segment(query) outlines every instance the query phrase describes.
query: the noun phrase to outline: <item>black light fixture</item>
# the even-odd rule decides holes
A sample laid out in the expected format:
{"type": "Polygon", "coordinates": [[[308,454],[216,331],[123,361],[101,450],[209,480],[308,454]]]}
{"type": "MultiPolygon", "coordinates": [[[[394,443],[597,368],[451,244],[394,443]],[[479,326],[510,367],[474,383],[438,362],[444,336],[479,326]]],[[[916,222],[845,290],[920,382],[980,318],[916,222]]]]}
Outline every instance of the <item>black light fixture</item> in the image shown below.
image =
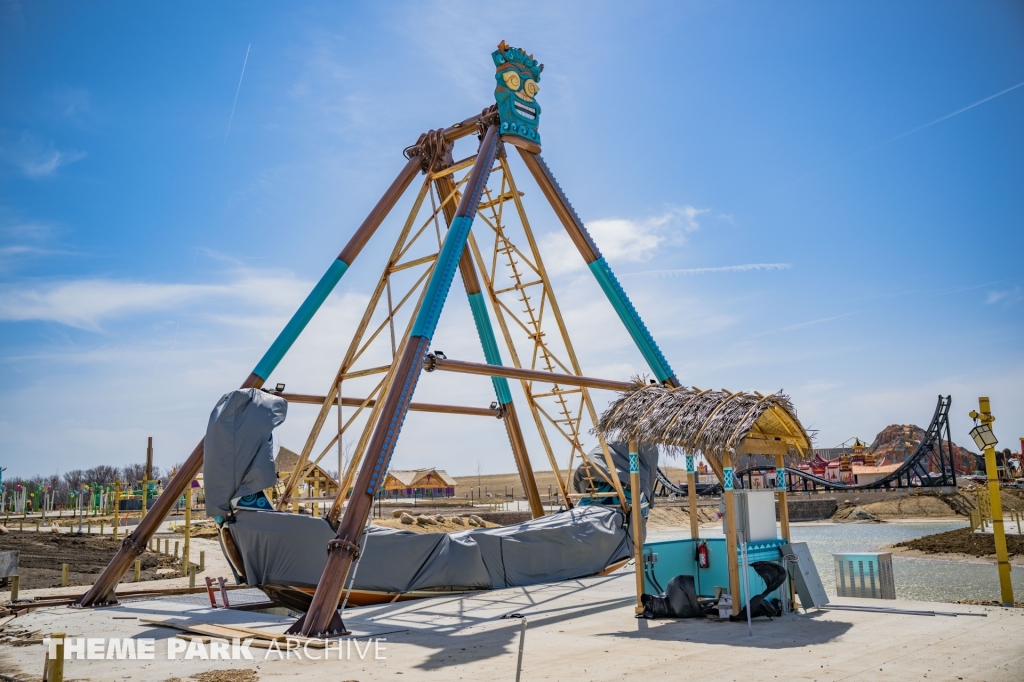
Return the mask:
{"type": "Polygon", "coordinates": [[[447,359],[446,356],[443,351],[439,350],[434,350],[434,353],[435,357],[442,359],[447,359]]]}
{"type": "Polygon", "coordinates": [[[285,383],[277,383],[275,387],[275,391],[276,393],[280,393],[284,392],[285,388],[285,383]]]}

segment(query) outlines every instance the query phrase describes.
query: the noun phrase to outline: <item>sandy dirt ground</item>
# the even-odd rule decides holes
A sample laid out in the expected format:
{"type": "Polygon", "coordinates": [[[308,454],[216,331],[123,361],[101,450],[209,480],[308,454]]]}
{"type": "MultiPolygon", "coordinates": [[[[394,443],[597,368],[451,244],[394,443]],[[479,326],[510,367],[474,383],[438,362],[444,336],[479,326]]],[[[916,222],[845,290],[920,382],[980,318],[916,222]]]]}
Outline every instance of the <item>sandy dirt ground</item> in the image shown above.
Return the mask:
{"type": "MultiPolygon", "coordinates": [[[[677,507],[670,507],[663,505],[656,505],[648,518],[648,528],[655,530],[661,530],[677,528],[689,528],[690,520],[688,509],[677,507]]],[[[717,506],[698,506],[698,517],[699,523],[709,523],[717,520],[717,506]]]]}
{"type": "MultiPolygon", "coordinates": [[[[0,551],[15,550],[19,552],[19,564],[20,586],[21,590],[60,587],[62,564],[69,563],[69,585],[74,586],[90,585],[118,550],[122,542],[109,536],[24,532],[12,531],[6,534],[0,534],[0,551]]],[[[178,563],[173,558],[159,553],[145,552],[141,557],[141,581],[159,580],[166,577],[166,573],[174,570],[178,563]]]]}
{"type": "MultiPolygon", "coordinates": [[[[848,498],[840,500],[839,510],[832,517],[832,521],[841,521],[849,519],[859,509],[878,519],[927,519],[965,517],[977,507],[976,500],[977,485],[969,485],[961,488],[957,494],[949,495],[927,494],[914,494],[866,504],[859,504],[848,498]]],[[[1001,501],[1004,512],[1016,511],[1020,512],[1024,511],[1024,491],[1004,488],[1001,492],[1001,501]]]]}
{"type": "Polygon", "coordinates": [[[842,503],[837,512],[833,515],[832,520],[837,521],[847,520],[858,510],[863,510],[875,518],[880,519],[920,519],[953,518],[959,516],[955,508],[944,499],[937,496],[911,495],[904,497],[861,505],[847,504],[842,503]]]}
{"type": "MultiPolygon", "coordinates": [[[[486,502],[486,495],[490,494],[493,499],[501,499],[503,495],[515,493],[515,499],[524,499],[521,481],[518,473],[483,475],[467,475],[455,476],[457,482],[455,492],[456,498],[464,498],[469,494],[472,487],[474,498],[478,496],[477,489],[486,502]]],[[[538,489],[546,504],[549,492],[554,497],[558,497],[558,488],[554,472],[550,471],[534,471],[538,489]]],[[[662,471],[673,481],[685,481],[685,469],[669,466],[662,466],[662,471]]]]}
{"type": "MultiPolygon", "coordinates": [[[[119,541],[109,545],[110,549],[95,553],[88,573],[82,572],[82,582],[64,587],[27,588],[23,576],[20,590],[20,597],[25,598],[52,597],[83,594],[84,590],[83,585],[90,585],[114,555],[120,545],[119,541]]],[[[216,540],[202,539],[192,539],[193,563],[197,563],[200,551],[205,551],[205,570],[197,575],[197,586],[202,586],[204,576],[208,575],[215,578],[219,576],[227,577],[229,585],[234,584],[231,570],[216,540]]],[[[175,576],[172,572],[169,577],[145,580],[145,589],[164,589],[189,587],[189,577],[175,576]]],[[[132,573],[130,570],[118,587],[118,591],[130,591],[138,589],[134,586],[132,573]]],[[[147,559],[158,558],[162,561],[169,559],[160,553],[147,550],[141,556],[144,566],[147,559]]],[[[161,533],[156,536],[161,539],[168,538],[173,542],[181,537],[170,533],[161,533]]],[[[6,590],[0,593],[0,605],[9,602],[10,593],[6,590]]],[[[71,575],[75,575],[79,569],[73,562],[67,562],[72,564],[71,575]]],[[[56,569],[59,586],[60,561],[56,569]]],[[[112,538],[106,537],[106,542],[112,543],[112,538]]],[[[169,560],[177,566],[172,556],[169,560]]]]}
{"type": "MultiPolygon", "coordinates": [[[[958,561],[978,561],[986,563],[996,563],[994,536],[990,534],[974,533],[968,527],[926,536],[899,543],[887,548],[895,555],[922,558],[940,559],[958,561]]],[[[1024,537],[1017,535],[1006,535],[1006,542],[1011,564],[1024,566],[1024,537]]]]}

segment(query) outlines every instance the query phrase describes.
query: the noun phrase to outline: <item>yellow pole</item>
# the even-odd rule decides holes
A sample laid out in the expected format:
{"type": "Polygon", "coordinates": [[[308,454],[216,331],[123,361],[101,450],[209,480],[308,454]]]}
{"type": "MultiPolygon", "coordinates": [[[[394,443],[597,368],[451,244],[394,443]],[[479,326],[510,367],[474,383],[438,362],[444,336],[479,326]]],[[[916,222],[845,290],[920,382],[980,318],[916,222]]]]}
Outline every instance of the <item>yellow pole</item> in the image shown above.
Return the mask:
{"type": "Polygon", "coordinates": [[[115,478],[114,499],[114,525],[113,534],[114,540],[118,540],[119,520],[119,511],[120,489],[120,480],[115,478]]]}
{"type": "Polygon", "coordinates": [[[55,644],[54,652],[55,652],[54,658],[50,660],[45,682],[63,682],[64,676],[64,658],[65,640],[66,632],[51,633],[51,638],[55,644]]]}
{"type": "Polygon", "coordinates": [[[699,537],[699,524],[697,498],[696,491],[695,456],[692,452],[686,454],[687,485],[688,501],[690,521],[691,539],[696,541],[699,537]]]}
{"type": "Polygon", "coordinates": [[[183,559],[184,574],[187,574],[188,568],[190,564],[190,537],[191,531],[190,527],[191,521],[192,489],[190,480],[189,486],[185,489],[185,517],[184,540],[182,559],[183,559]]]}
{"type": "MultiPolygon", "coordinates": [[[[1002,606],[1011,608],[1014,604],[1014,600],[1004,528],[995,451],[994,446],[990,445],[984,449],[988,490],[989,513],[991,518],[996,551],[1002,606]]],[[[971,412],[969,416],[980,421],[984,425],[991,425],[995,420],[990,411],[990,401],[988,397],[979,397],[979,412],[971,412]]]]}
{"type": "Polygon", "coordinates": [[[731,454],[727,449],[723,454],[722,462],[723,466],[723,494],[725,506],[727,560],[729,587],[730,596],[732,600],[733,615],[738,615],[741,607],[737,545],[737,537],[734,489],[734,474],[731,461],[731,454]]]}
{"type": "Polygon", "coordinates": [[[630,482],[631,502],[631,528],[633,537],[636,585],[636,595],[635,614],[643,613],[642,596],[644,592],[642,524],[640,503],[641,499],[641,490],[639,476],[639,463],[638,446],[636,441],[629,441],[630,482]]]}
{"type": "Polygon", "coordinates": [[[145,516],[147,508],[148,486],[148,480],[144,475],[142,482],[142,487],[140,521],[141,523],[141,518],[145,516]]]}

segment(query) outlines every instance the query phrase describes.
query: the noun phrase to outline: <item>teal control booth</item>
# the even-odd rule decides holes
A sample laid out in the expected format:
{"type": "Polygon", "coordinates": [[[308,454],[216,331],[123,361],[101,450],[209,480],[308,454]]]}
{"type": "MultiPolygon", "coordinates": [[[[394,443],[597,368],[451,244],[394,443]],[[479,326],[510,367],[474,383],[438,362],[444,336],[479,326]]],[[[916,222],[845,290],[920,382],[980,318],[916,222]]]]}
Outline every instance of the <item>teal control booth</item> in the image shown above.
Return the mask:
{"type": "MultiPolygon", "coordinates": [[[[728,593],[728,564],[725,538],[708,538],[700,540],[687,539],[645,543],[643,547],[644,563],[645,593],[657,595],[665,591],[670,580],[680,574],[694,575],[697,596],[703,598],[714,598],[716,586],[728,593]],[[700,542],[706,543],[708,554],[708,568],[700,568],[697,559],[697,547],[700,542]]],[[[765,582],[749,565],[757,561],[765,560],[778,562],[782,560],[782,547],[787,541],[780,539],[747,543],[748,580],[752,596],[759,594],[766,588],[765,582]]],[[[768,597],[784,600],[783,590],[787,588],[785,584],[768,597]]],[[[741,575],[740,581],[741,603],[745,603],[744,582],[741,575]]]]}

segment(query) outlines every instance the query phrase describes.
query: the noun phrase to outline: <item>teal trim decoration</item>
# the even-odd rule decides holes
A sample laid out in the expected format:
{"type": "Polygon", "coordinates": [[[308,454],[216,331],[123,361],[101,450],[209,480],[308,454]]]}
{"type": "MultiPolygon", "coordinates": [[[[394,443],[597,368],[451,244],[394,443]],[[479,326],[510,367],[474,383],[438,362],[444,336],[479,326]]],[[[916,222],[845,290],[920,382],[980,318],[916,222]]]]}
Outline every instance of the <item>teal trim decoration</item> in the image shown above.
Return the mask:
{"type": "Polygon", "coordinates": [[[729,491],[734,490],[734,471],[732,467],[725,467],[723,470],[723,486],[724,490],[729,491]]]}
{"type": "MultiPolygon", "coordinates": [[[[503,365],[497,342],[482,293],[478,292],[468,296],[469,302],[477,329],[483,348],[487,364],[499,366],[503,365]]],[[[512,397],[507,379],[503,377],[491,377],[500,404],[506,405],[512,402],[512,397]]]]}
{"type": "Polygon", "coordinates": [[[459,256],[467,240],[472,222],[471,218],[457,216],[453,220],[437,259],[434,271],[431,275],[424,298],[424,303],[419,312],[410,335],[432,339],[449,290],[458,266],[459,256]]]}
{"type": "Polygon", "coordinates": [[[639,473],[639,462],[638,453],[630,452],[629,455],[629,461],[630,473],[639,473]]]}
{"type": "Polygon", "coordinates": [[[676,386],[680,385],[678,381],[665,358],[605,260],[601,257],[588,265],[596,279],[658,380],[662,382],[670,381],[676,386]]]}
{"type": "Polygon", "coordinates": [[[691,474],[695,473],[695,457],[691,452],[686,455],[686,470],[687,474],[691,474]]]}
{"type": "Polygon", "coordinates": [[[253,372],[265,381],[287,352],[348,269],[348,264],[341,260],[336,259],[317,283],[256,366],[253,372]]]}
{"type": "Polygon", "coordinates": [[[534,98],[539,91],[540,75],[544,67],[521,49],[510,47],[503,41],[491,55],[496,68],[495,77],[496,81],[495,96],[500,125],[499,130],[502,136],[518,136],[540,147],[541,142],[538,129],[541,108],[534,98]]]}
{"type": "Polygon", "coordinates": [[[777,490],[782,491],[786,491],[787,487],[786,478],[786,470],[783,466],[783,468],[776,468],[776,486],[777,490]]]}

